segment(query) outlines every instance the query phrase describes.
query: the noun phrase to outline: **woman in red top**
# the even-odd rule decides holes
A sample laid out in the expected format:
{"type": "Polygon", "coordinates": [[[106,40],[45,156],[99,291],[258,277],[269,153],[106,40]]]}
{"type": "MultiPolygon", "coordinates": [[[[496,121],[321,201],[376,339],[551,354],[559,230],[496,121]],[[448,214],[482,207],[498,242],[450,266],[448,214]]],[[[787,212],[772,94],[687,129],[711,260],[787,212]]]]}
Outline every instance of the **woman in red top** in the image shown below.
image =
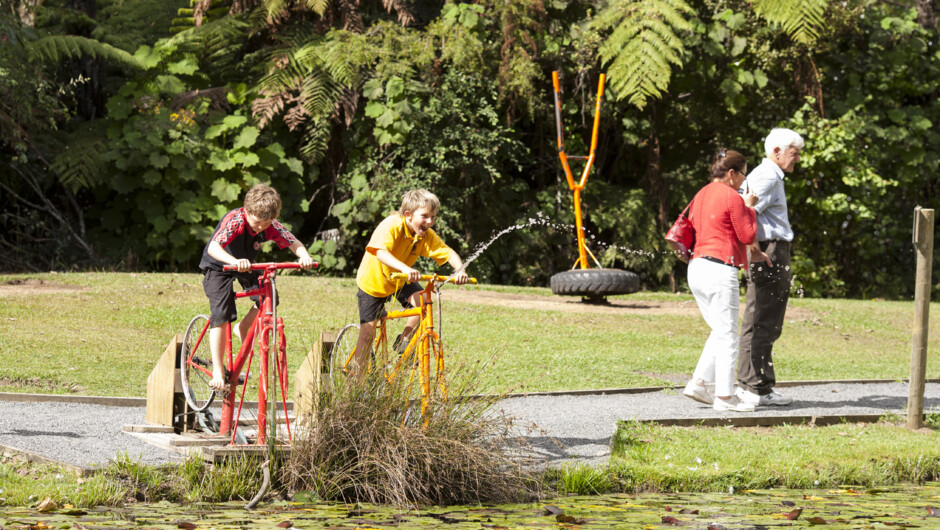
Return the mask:
{"type": "Polygon", "coordinates": [[[695,230],[695,245],[688,269],[688,282],[704,318],[712,331],[707,340],[691,381],[687,384],[683,393],[694,400],[711,405],[718,411],[748,412],[754,410],[755,405],[739,400],[734,394],[734,374],[738,349],[738,328],[740,297],[738,269],[747,266],[746,245],[754,241],[756,234],[756,217],[753,208],[759,197],[749,193],[742,197],[737,191],[745,180],[747,166],[745,158],[737,151],[723,150],[716,156],[711,169],[711,182],[699,191],[694,198],[690,210],[690,218],[695,230]],[[716,385],[713,399],[705,385],[712,382],[716,385]]]}

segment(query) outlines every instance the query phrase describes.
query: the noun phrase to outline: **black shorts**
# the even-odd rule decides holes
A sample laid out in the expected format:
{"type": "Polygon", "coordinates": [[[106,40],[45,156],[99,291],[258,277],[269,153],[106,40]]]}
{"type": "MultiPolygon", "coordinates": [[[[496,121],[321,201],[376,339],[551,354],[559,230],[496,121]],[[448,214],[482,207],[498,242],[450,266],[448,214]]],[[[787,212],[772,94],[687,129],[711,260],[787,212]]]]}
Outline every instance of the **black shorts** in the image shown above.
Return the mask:
{"type": "Polygon", "coordinates": [[[414,294],[423,290],[415,281],[404,285],[399,291],[392,295],[385,297],[375,297],[370,295],[359,289],[357,293],[358,306],[360,317],[360,323],[366,323],[375,321],[387,315],[385,308],[385,303],[389,302],[393,297],[399,301],[405,309],[413,307],[407,300],[414,294]]]}
{"type": "MultiPolygon", "coordinates": [[[[244,290],[256,289],[259,285],[258,279],[262,273],[258,271],[244,273],[229,271],[223,271],[207,270],[204,272],[203,285],[204,291],[209,300],[210,306],[210,327],[217,327],[227,322],[233,322],[237,320],[237,312],[235,302],[235,293],[233,289],[233,282],[237,279],[244,290]]],[[[257,306],[259,299],[256,295],[250,298],[257,306]]]]}

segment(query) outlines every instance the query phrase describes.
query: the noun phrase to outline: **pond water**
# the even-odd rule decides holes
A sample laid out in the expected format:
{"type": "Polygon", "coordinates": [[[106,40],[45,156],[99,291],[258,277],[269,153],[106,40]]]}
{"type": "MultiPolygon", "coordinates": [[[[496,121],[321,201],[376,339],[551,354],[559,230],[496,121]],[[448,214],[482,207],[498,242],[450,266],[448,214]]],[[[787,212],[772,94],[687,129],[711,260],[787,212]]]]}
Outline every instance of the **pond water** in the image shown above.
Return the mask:
{"type": "Polygon", "coordinates": [[[100,507],[82,510],[65,508],[49,513],[39,513],[33,508],[0,506],[0,524],[4,528],[189,528],[331,528],[392,529],[447,528],[451,529],[508,528],[662,528],[741,529],[818,526],[827,528],[940,528],[940,483],[922,486],[904,486],[879,489],[801,490],[764,490],[727,494],[654,494],[563,497],[529,504],[427,508],[405,512],[373,506],[282,502],[269,503],[252,512],[245,511],[242,503],[179,505],[169,503],[131,504],[124,507],[100,507]]]}

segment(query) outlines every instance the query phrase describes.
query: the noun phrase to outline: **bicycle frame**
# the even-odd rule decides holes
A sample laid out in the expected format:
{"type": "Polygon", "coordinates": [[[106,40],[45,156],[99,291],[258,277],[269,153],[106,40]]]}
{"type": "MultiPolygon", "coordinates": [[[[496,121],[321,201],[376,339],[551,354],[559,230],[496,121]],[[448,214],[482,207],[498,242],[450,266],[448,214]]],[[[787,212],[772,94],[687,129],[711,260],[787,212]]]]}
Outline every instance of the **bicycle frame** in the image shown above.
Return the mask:
{"type": "Polygon", "coordinates": [[[435,289],[436,282],[446,281],[446,278],[438,275],[423,275],[420,281],[427,281],[426,286],[418,293],[420,297],[419,306],[390,312],[385,318],[381,319],[375,345],[377,353],[381,349],[384,359],[387,359],[387,342],[386,321],[418,315],[420,318],[418,327],[414,330],[404,351],[387,377],[389,381],[393,380],[409,362],[413,357],[417,356],[419,382],[422,399],[421,413],[425,415],[430,401],[431,391],[431,357],[436,359],[435,371],[442,400],[447,400],[447,392],[442,339],[435,329],[434,320],[432,294],[436,292],[438,297],[438,307],[440,311],[440,288],[435,289]]]}
{"type": "MultiPolygon", "coordinates": [[[[373,364],[384,367],[389,367],[387,321],[418,316],[419,320],[418,326],[414,329],[400,357],[384,376],[390,383],[403,371],[417,364],[417,368],[411,370],[411,378],[408,384],[413,383],[416,371],[418,376],[422,403],[421,411],[427,423],[427,412],[431,397],[432,360],[439,390],[442,399],[447,400],[447,390],[443,344],[439,332],[440,321],[435,328],[432,294],[436,293],[438,298],[438,309],[440,313],[440,284],[452,279],[438,275],[422,275],[419,281],[427,281],[426,285],[419,293],[419,303],[416,307],[389,312],[379,320],[372,343],[377,358],[373,360],[373,364]]],[[[355,356],[355,351],[351,351],[342,364],[343,372],[355,356]]],[[[395,273],[390,276],[394,280],[407,280],[407,275],[395,273]]],[[[476,284],[476,279],[470,279],[469,283],[476,284]]]]}
{"type": "MultiPolygon", "coordinates": [[[[242,369],[249,373],[254,355],[254,341],[259,338],[260,364],[256,445],[263,445],[276,438],[276,390],[270,375],[270,359],[272,351],[276,354],[275,365],[289,441],[292,437],[287,412],[288,381],[286,367],[286,342],[283,320],[276,315],[277,291],[275,281],[277,270],[301,268],[298,263],[261,263],[250,266],[252,271],[262,271],[258,288],[234,294],[236,299],[254,296],[259,296],[259,309],[245,336],[237,357],[232,356],[231,323],[223,324],[224,347],[223,354],[226,366],[227,387],[229,391],[224,396],[219,434],[230,437],[230,443],[234,444],[244,397],[249,381],[245,378],[236,415],[235,397],[242,369]],[[270,415],[274,417],[268,434],[268,397],[272,397],[270,415]]],[[[209,327],[208,320],[193,349],[197,352],[199,343],[204,339],[209,327]]],[[[195,363],[190,363],[190,367],[204,372],[211,378],[211,371],[195,363]]],[[[233,271],[235,267],[227,266],[222,270],[233,271]]]]}

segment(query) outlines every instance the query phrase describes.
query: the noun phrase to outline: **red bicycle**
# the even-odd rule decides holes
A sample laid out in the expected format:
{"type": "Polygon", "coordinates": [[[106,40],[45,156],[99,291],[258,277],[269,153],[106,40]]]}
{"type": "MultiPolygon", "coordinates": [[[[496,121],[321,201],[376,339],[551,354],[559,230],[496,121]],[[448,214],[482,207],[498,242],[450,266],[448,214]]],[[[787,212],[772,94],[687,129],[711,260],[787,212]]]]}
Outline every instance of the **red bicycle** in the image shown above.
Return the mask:
{"type": "MultiPolygon", "coordinates": [[[[261,445],[278,440],[278,389],[282,405],[284,422],[288,443],[292,439],[287,411],[288,381],[284,319],[277,317],[277,291],[275,278],[278,270],[300,268],[299,263],[259,263],[251,265],[251,271],[261,271],[258,288],[236,293],[236,298],[259,296],[259,310],[243,340],[237,356],[233,358],[230,322],[224,324],[225,347],[224,352],[227,388],[221,392],[224,398],[218,434],[229,437],[231,444],[249,444],[253,438],[255,444],[261,445]],[[260,371],[257,387],[258,398],[256,403],[245,402],[246,392],[251,382],[249,375],[255,351],[255,342],[258,342],[260,371]],[[248,431],[247,424],[256,422],[257,426],[254,436],[248,431]],[[256,416],[254,421],[242,421],[242,414],[256,416]],[[275,367],[271,371],[271,357],[275,367]],[[239,403],[235,408],[236,395],[239,403]]],[[[187,403],[193,412],[205,413],[216,398],[217,391],[209,386],[212,376],[212,357],[208,337],[209,315],[196,315],[189,324],[184,335],[180,358],[180,375],[183,392],[187,403]]],[[[223,271],[237,270],[232,266],[225,266],[223,271]]],[[[214,428],[213,421],[209,421],[209,430],[214,428]]]]}

